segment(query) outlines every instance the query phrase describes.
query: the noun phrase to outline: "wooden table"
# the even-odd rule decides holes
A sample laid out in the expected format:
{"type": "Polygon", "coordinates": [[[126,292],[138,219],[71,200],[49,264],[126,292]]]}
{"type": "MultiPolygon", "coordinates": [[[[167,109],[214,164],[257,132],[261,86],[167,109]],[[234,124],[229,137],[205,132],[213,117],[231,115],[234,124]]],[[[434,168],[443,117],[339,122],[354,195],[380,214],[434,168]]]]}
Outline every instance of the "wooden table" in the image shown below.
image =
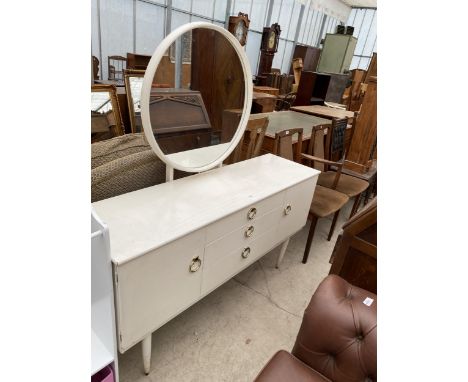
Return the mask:
{"type": "Polygon", "coordinates": [[[271,87],[265,86],[253,86],[253,91],[256,92],[266,93],[276,96],[280,95],[279,94],[279,90],[280,89],[271,87]]]}
{"type": "Polygon", "coordinates": [[[269,93],[257,92],[253,91],[252,108],[251,113],[261,113],[270,112],[274,111],[276,104],[277,97],[269,93]]]}
{"type": "Polygon", "coordinates": [[[290,108],[290,110],[306,114],[317,116],[324,118],[330,119],[335,118],[348,118],[348,122],[352,123],[354,116],[354,112],[350,111],[343,110],[320,105],[311,105],[309,106],[295,106],[290,108]]]}
{"type": "Polygon", "coordinates": [[[312,128],[317,125],[326,124],[331,124],[330,120],[315,116],[296,112],[289,110],[287,111],[254,114],[250,116],[250,119],[256,119],[264,117],[269,117],[269,122],[268,127],[266,132],[262,149],[263,149],[264,153],[269,152],[273,152],[274,145],[275,133],[285,129],[302,128],[303,130],[303,152],[306,149],[311,136],[312,128]]]}

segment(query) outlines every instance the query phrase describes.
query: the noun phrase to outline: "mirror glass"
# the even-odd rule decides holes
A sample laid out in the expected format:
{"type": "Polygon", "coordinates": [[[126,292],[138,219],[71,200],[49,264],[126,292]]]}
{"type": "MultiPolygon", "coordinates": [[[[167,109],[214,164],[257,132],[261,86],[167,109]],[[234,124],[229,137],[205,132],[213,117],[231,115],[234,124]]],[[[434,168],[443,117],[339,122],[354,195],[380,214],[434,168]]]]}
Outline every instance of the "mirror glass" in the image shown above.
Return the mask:
{"type": "MultiPolygon", "coordinates": [[[[158,145],[165,156],[185,169],[206,166],[215,161],[227,151],[239,125],[244,106],[245,84],[242,63],[235,49],[223,34],[215,30],[204,28],[195,28],[179,36],[166,52],[159,63],[153,78],[149,104],[149,113],[152,130],[158,145]]],[[[137,124],[141,124],[141,118],[136,111],[137,124]]]]}
{"type": "Polygon", "coordinates": [[[132,133],[139,133],[143,132],[143,128],[141,118],[141,106],[140,102],[141,92],[144,76],[145,70],[126,70],[125,73],[124,78],[128,104],[130,121],[131,123],[131,129],[132,133]]]}
{"type": "Polygon", "coordinates": [[[120,118],[116,117],[115,110],[116,97],[115,92],[115,87],[108,85],[93,85],[91,89],[91,141],[94,142],[101,140],[112,138],[112,137],[123,134],[120,118]]]}

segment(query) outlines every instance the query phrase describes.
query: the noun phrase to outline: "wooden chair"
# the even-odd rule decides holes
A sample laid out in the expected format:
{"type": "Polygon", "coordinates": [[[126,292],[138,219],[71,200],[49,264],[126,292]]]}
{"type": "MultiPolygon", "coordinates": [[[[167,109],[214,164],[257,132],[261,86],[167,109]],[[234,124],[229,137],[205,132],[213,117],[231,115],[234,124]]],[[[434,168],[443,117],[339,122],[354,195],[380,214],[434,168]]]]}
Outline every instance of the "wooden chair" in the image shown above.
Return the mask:
{"type": "Polygon", "coordinates": [[[274,154],[287,159],[301,163],[301,157],[303,134],[303,128],[295,128],[293,129],[283,130],[275,134],[275,139],[274,143],[273,154],[274,154]],[[298,135],[296,148],[296,152],[293,154],[293,137],[296,133],[298,135]]]}
{"type": "Polygon", "coordinates": [[[126,69],[126,64],[127,60],[125,57],[121,56],[108,56],[108,80],[110,80],[123,81],[124,77],[124,69],[126,69]]]}
{"type": "MultiPolygon", "coordinates": [[[[307,261],[317,222],[319,218],[325,217],[334,214],[334,216],[327,240],[329,241],[332,237],[340,209],[346,204],[349,199],[346,195],[331,188],[323,187],[317,184],[314,194],[309,212],[309,217],[311,221],[308,237],[302,262],[305,264],[307,261]]],[[[296,148],[296,156],[303,158],[311,162],[312,167],[321,170],[324,164],[334,164],[341,169],[343,163],[329,161],[322,158],[307,154],[302,153],[302,131],[296,131],[301,129],[292,129],[279,132],[275,134],[275,139],[274,154],[285,158],[286,159],[293,160],[292,136],[298,132],[298,140],[296,148]],[[289,150],[285,146],[290,146],[289,150]]],[[[323,141],[324,143],[324,133],[329,125],[319,125],[312,128],[310,147],[315,147],[314,154],[324,152],[323,141]]],[[[341,174],[340,170],[334,174],[336,178],[335,182],[337,183],[341,174]]]]}
{"type": "Polygon", "coordinates": [[[289,110],[292,105],[294,104],[296,97],[297,93],[296,92],[292,92],[282,96],[278,96],[277,101],[276,99],[275,111],[289,110]]]}
{"type": "MultiPolygon", "coordinates": [[[[352,217],[357,210],[363,192],[369,187],[369,183],[366,181],[353,176],[342,173],[337,184],[333,187],[335,179],[336,171],[332,171],[330,166],[325,165],[323,171],[319,176],[317,184],[324,187],[335,189],[340,192],[345,194],[350,198],[356,197],[351,212],[350,217],[352,217]]],[[[329,125],[325,147],[324,158],[328,160],[339,160],[341,157],[344,162],[346,152],[344,138],[347,125],[347,118],[340,119],[334,118],[330,127],[329,125]]],[[[353,126],[355,123],[355,118],[353,121],[353,126]]]]}
{"type": "Polygon", "coordinates": [[[231,163],[235,163],[244,160],[250,159],[255,157],[259,155],[261,150],[265,134],[269,121],[268,116],[263,118],[249,120],[243,136],[240,141],[233,153],[232,159],[231,163]],[[246,135],[248,137],[248,141],[246,144],[245,142],[246,135]]]}

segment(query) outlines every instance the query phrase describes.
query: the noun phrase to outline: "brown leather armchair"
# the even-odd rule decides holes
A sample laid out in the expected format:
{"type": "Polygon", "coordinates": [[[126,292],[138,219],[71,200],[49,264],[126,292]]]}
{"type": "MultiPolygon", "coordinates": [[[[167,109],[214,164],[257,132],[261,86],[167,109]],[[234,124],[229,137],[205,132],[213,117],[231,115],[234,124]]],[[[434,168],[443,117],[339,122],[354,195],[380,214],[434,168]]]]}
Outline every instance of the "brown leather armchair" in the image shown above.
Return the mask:
{"type": "Polygon", "coordinates": [[[368,382],[377,380],[377,296],[363,289],[354,286],[338,276],[334,275],[329,275],[322,281],[312,298],[304,314],[303,321],[291,354],[284,350],[278,351],[261,371],[255,380],[257,382],[271,382],[275,381],[302,382],[330,381],[345,382],[363,381],[368,382]]]}

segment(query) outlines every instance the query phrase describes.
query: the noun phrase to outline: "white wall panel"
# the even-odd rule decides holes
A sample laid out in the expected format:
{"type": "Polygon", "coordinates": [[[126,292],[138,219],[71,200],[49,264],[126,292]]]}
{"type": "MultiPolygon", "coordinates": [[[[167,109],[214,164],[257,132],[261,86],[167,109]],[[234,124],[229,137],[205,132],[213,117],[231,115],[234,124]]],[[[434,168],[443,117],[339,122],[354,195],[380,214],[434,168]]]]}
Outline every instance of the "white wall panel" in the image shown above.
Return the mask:
{"type": "Polygon", "coordinates": [[[233,10],[231,14],[234,15],[238,15],[239,12],[249,14],[249,18],[250,16],[251,0],[236,0],[234,1],[233,2],[233,10]]]}
{"type": "Polygon", "coordinates": [[[358,55],[362,55],[363,50],[365,41],[370,29],[374,14],[373,10],[368,10],[365,13],[362,24],[358,36],[358,40],[356,45],[355,54],[358,55]]]}
{"type": "Polygon", "coordinates": [[[282,64],[281,69],[281,73],[285,73],[289,74],[290,66],[291,68],[292,56],[293,52],[292,50],[293,46],[293,42],[291,42],[287,41],[285,47],[284,55],[282,64]]]}
{"type": "Polygon", "coordinates": [[[279,16],[277,21],[278,23],[281,27],[281,37],[286,38],[287,38],[289,31],[289,24],[293,9],[294,5],[294,0],[282,0],[281,3],[280,11],[279,16]]]}
{"type": "Polygon", "coordinates": [[[136,6],[136,53],[143,54],[152,55],[158,45],[164,39],[164,29],[165,9],[161,7],[146,3],[146,2],[137,1],[136,6]]]}
{"type": "Polygon", "coordinates": [[[266,22],[266,18],[268,9],[268,5],[269,1],[267,0],[256,0],[253,1],[251,14],[249,14],[250,23],[249,30],[254,30],[262,32],[266,22]]]}
{"type": "Polygon", "coordinates": [[[101,10],[100,9],[101,18],[101,33],[102,55],[102,61],[100,66],[102,69],[103,79],[108,79],[108,56],[115,55],[120,55],[125,57],[127,52],[133,52],[133,2],[126,0],[100,0],[101,10]]]}
{"type": "MultiPolygon", "coordinates": [[[[100,55],[99,40],[99,26],[97,6],[97,0],[92,0],[91,3],[91,54],[93,55],[101,61],[100,55]]],[[[101,62],[100,64],[99,74],[101,74],[101,62]]]]}
{"type": "Polygon", "coordinates": [[[272,64],[272,68],[276,68],[281,69],[283,56],[285,48],[285,40],[280,39],[278,45],[278,50],[275,54],[272,64]]]}
{"type": "Polygon", "coordinates": [[[364,47],[362,53],[362,55],[367,56],[372,56],[372,54],[377,35],[377,27],[376,29],[377,17],[376,12],[374,12],[372,23],[369,28],[369,32],[367,36],[368,37],[363,36],[361,37],[364,42],[364,47]]]}
{"type": "Polygon", "coordinates": [[[191,1],[189,0],[172,0],[172,8],[175,8],[180,9],[186,11],[190,11],[191,1]]]}
{"type": "Polygon", "coordinates": [[[180,26],[190,22],[190,16],[191,15],[176,11],[172,10],[172,16],[171,31],[175,30],[176,29],[180,26]]]}
{"type": "Polygon", "coordinates": [[[289,30],[287,36],[288,39],[293,40],[295,36],[296,30],[299,26],[298,25],[299,18],[301,6],[300,2],[296,1],[294,1],[294,6],[291,18],[289,30]]]}
{"type": "Polygon", "coordinates": [[[370,58],[365,57],[361,57],[359,61],[359,63],[358,68],[360,69],[367,70],[370,62],[370,58]]]}
{"type": "Polygon", "coordinates": [[[246,53],[250,63],[253,76],[257,73],[257,68],[259,57],[260,48],[261,42],[261,34],[259,33],[249,32],[248,34],[246,48],[246,53]]]}
{"type": "Polygon", "coordinates": [[[274,0],[272,12],[271,19],[271,23],[269,24],[272,24],[278,21],[279,17],[280,8],[282,0],[274,0]]]}
{"type": "Polygon", "coordinates": [[[193,2],[192,9],[193,14],[197,14],[211,18],[213,13],[214,0],[194,0],[193,2]]]}
{"type": "Polygon", "coordinates": [[[324,18],[324,14],[316,10],[315,14],[316,14],[314,19],[313,22],[311,33],[309,41],[309,45],[314,46],[318,46],[316,45],[320,43],[319,39],[319,35],[321,28],[322,23],[324,18]]]}
{"type": "Polygon", "coordinates": [[[360,29],[363,21],[365,12],[367,10],[363,9],[356,9],[355,17],[353,18],[354,20],[351,24],[349,21],[347,25],[352,25],[354,28],[353,36],[357,38],[359,34],[360,29]]]}
{"type": "Polygon", "coordinates": [[[372,53],[377,51],[377,11],[374,9],[359,9],[353,9],[346,24],[355,28],[353,35],[358,38],[358,40],[352,61],[350,67],[351,70],[357,68],[366,70],[368,67],[372,53]]]}
{"type": "Polygon", "coordinates": [[[224,20],[225,18],[227,2],[227,0],[216,0],[214,14],[214,18],[218,20],[224,20]]]}
{"type": "Polygon", "coordinates": [[[302,22],[300,26],[299,27],[299,31],[298,42],[301,43],[305,43],[306,35],[306,29],[307,31],[311,20],[312,10],[309,5],[309,0],[306,3],[303,16],[302,22]]]}

